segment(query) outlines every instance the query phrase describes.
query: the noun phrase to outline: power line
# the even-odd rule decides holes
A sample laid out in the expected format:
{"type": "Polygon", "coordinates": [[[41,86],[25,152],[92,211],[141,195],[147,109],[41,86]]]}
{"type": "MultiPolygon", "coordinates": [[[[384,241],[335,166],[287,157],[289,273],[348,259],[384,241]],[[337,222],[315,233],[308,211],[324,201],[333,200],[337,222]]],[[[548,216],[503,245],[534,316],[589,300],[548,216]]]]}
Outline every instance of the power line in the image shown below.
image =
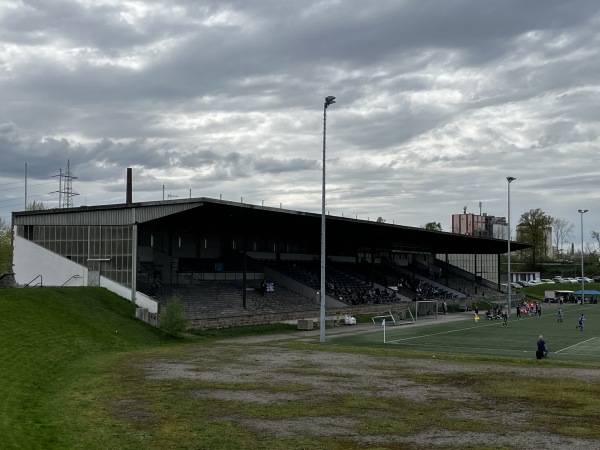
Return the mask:
{"type": "MultiPolygon", "coordinates": [[[[36,186],[40,186],[55,183],[52,181],[46,181],[48,182],[33,184],[28,184],[28,187],[36,186]]],[[[4,188],[0,188],[0,192],[1,191],[15,190],[22,189],[22,186],[16,186],[18,187],[4,188]]],[[[11,183],[6,183],[9,184],[13,184],[11,183]]],[[[20,182],[18,183],[22,183],[24,182],[20,182]]]]}
{"type": "Polygon", "coordinates": [[[0,183],[0,187],[1,186],[12,184],[23,183],[23,181],[14,181],[16,182],[0,183]]]}
{"type": "MultiPolygon", "coordinates": [[[[23,201],[24,197],[21,197],[17,198],[12,198],[8,200],[0,200],[0,208],[8,208],[16,206],[18,206],[22,207],[23,205],[23,201]],[[7,204],[2,204],[5,202],[16,201],[21,199],[20,203],[16,203],[5,205],[7,204]]],[[[52,197],[43,197],[41,196],[45,195],[47,194],[38,194],[34,195],[31,195],[27,197],[33,197],[38,197],[37,198],[42,197],[42,200],[43,201],[52,201],[52,197]]]]}

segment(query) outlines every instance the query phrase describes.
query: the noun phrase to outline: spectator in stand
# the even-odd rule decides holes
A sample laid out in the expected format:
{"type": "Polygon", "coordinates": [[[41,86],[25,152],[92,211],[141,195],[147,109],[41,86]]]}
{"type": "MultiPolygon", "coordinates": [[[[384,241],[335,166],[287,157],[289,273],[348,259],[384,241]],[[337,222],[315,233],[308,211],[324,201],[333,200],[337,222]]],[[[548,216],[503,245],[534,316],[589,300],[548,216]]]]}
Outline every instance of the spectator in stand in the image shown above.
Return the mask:
{"type": "Polygon", "coordinates": [[[260,292],[263,297],[265,296],[267,289],[267,282],[266,278],[262,280],[260,284],[260,292]]]}

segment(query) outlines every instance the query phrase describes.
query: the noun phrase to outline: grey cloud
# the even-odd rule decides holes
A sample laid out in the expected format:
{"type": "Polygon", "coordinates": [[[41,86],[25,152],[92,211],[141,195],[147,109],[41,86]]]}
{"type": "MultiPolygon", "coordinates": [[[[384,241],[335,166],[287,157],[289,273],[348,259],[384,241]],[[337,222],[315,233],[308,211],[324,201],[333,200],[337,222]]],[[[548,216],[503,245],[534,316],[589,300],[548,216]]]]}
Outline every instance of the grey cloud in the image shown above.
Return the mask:
{"type": "Polygon", "coordinates": [[[86,4],[61,0],[23,3],[0,21],[0,146],[6,162],[0,169],[0,182],[21,179],[25,162],[29,163],[32,176],[47,180],[69,161],[77,179],[78,200],[99,203],[121,198],[126,167],[133,167],[137,199],[160,199],[163,184],[172,193],[217,196],[318,211],[320,207],[322,117],[324,96],[335,95],[339,101],[328,110],[328,173],[330,210],[417,225],[433,220],[447,223],[452,212],[460,212],[464,203],[485,199],[488,212],[503,215],[506,209],[506,174],[516,175],[514,210],[541,207],[549,213],[568,211],[573,198],[599,200],[593,188],[598,136],[598,5],[594,2],[460,0],[451,2],[410,1],[381,3],[345,2],[209,1],[141,2],[146,13],[128,23],[128,4],[86,4]]]}

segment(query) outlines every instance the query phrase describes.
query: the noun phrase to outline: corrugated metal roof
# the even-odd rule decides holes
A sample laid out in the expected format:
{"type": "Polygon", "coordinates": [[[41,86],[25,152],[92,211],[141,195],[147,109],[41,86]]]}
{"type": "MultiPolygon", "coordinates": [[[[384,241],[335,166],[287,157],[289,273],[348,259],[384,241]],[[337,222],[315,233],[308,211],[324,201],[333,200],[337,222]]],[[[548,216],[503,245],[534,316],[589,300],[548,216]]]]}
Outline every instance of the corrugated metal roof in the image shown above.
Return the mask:
{"type": "Polygon", "coordinates": [[[13,225],[66,225],[70,226],[93,225],[126,225],[134,222],[142,223],[188,210],[202,205],[203,201],[179,201],[177,202],[161,202],[125,204],[105,206],[85,207],[62,209],[17,212],[13,213],[13,225]]]}
{"type": "MultiPolygon", "coordinates": [[[[128,225],[136,222],[141,224],[188,211],[186,216],[175,220],[177,226],[195,229],[209,222],[213,229],[231,235],[268,235],[272,237],[296,236],[299,241],[319,242],[321,215],[317,214],[204,198],[85,207],[37,211],[13,212],[13,224],[18,225],[128,225]],[[197,215],[194,209],[200,209],[197,215]],[[310,233],[318,233],[310,237],[310,233]]],[[[419,228],[333,216],[327,215],[327,244],[329,249],[346,252],[358,248],[388,248],[407,245],[418,246],[435,253],[462,254],[502,254],[506,252],[506,241],[497,239],[459,235],[445,232],[435,232],[419,228]]],[[[512,242],[511,249],[516,251],[531,247],[530,244],[512,242]]]]}

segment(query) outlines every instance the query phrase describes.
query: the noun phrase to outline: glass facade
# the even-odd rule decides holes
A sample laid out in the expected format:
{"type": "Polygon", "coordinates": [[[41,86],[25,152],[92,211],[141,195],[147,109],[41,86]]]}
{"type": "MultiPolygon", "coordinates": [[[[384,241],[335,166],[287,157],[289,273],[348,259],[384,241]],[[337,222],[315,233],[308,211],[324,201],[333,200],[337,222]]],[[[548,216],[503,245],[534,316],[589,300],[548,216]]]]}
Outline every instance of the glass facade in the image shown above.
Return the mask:
{"type": "Polygon", "coordinates": [[[448,263],[461,269],[469,273],[479,276],[483,279],[495,284],[499,283],[498,274],[498,255],[494,254],[449,254],[447,255],[438,254],[437,258],[442,261],[446,261],[446,256],[448,263]]]}
{"type": "Polygon", "coordinates": [[[17,234],[22,237],[94,271],[98,271],[101,275],[125,286],[131,287],[132,279],[132,225],[120,226],[109,225],[81,226],[40,225],[17,226],[17,234]]]}
{"type": "MultiPolygon", "coordinates": [[[[131,288],[134,267],[132,255],[133,225],[17,225],[18,235],[124,286],[131,288]]],[[[147,260],[154,261],[155,254],[163,254],[160,264],[170,267],[169,258],[185,257],[194,258],[218,258],[221,252],[220,235],[181,233],[170,233],[164,229],[147,230],[140,231],[138,245],[150,249],[147,260]]],[[[499,284],[499,256],[495,254],[436,254],[438,259],[466,272],[464,276],[471,274],[487,285],[499,284]]],[[[391,250],[359,248],[357,255],[357,262],[363,260],[381,262],[383,257],[392,258],[401,266],[423,262],[429,265],[434,263],[433,255],[418,247],[396,247],[391,250]]],[[[296,254],[303,250],[303,244],[253,236],[248,241],[247,246],[253,251],[289,252],[294,249],[296,254]]],[[[244,242],[240,236],[232,236],[229,245],[235,249],[243,248],[244,242]]]]}

